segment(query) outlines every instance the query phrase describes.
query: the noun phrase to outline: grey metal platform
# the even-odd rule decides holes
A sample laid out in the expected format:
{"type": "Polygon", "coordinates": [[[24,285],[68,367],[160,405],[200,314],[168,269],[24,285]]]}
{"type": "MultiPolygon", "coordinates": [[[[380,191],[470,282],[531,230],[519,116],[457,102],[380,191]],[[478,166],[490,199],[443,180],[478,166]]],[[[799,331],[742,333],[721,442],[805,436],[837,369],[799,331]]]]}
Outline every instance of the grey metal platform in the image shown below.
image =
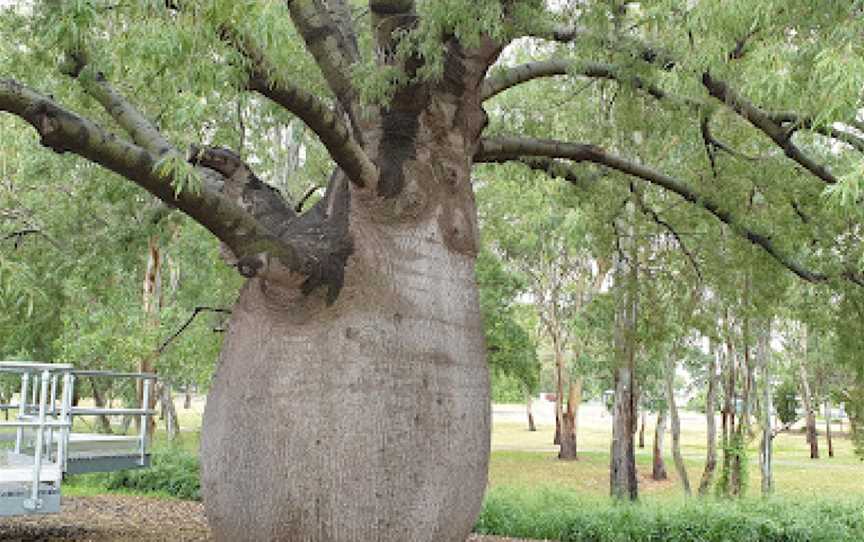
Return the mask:
{"type": "Polygon", "coordinates": [[[0,450],[0,516],[55,513],[60,511],[62,482],[65,475],[149,467],[150,463],[146,430],[149,418],[156,412],[148,407],[151,387],[156,376],[149,374],[94,371],[76,371],[71,365],[24,362],[0,362],[0,373],[12,373],[20,376],[21,386],[17,404],[0,405],[0,410],[16,410],[15,421],[0,421],[0,447],[10,447],[0,450]],[[72,405],[75,384],[78,377],[117,379],[131,379],[142,383],[142,396],[138,408],[81,407],[72,405]],[[141,430],[134,436],[79,432],[72,432],[75,418],[91,416],[122,416],[139,416],[141,430]],[[3,432],[3,428],[14,428],[15,433],[3,432]]]}

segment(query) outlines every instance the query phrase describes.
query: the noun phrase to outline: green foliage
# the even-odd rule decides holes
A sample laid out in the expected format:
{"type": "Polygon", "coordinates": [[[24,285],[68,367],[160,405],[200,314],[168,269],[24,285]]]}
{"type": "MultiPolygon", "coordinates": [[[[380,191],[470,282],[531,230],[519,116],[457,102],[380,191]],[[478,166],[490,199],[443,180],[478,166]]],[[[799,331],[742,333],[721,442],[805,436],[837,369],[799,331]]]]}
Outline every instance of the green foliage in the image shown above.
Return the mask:
{"type": "Polygon", "coordinates": [[[523,291],[524,286],[517,276],[507,272],[493,253],[484,249],[478,257],[476,272],[480,294],[480,306],[484,321],[488,362],[498,385],[500,392],[509,399],[523,400],[525,392],[533,394],[537,391],[539,376],[539,365],[534,340],[519,321],[519,313],[515,298],[523,291]],[[515,399],[512,388],[514,381],[518,382],[519,397],[515,399]],[[508,391],[503,392],[502,384],[509,387],[508,391]]]}
{"type": "Polygon", "coordinates": [[[798,419],[797,411],[800,407],[797,395],[798,391],[798,386],[796,381],[790,377],[786,377],[774,390],[773,401],[778,417],[783,424],[787,424],[792,423],[798,419]]]}
{"type": "Polygon", "coordinates": [[[499,487],[489,491],[476,527],[478,533],[542,540],[547,539],[565,542],[722,542],[741,540],[756,542],[849,542],[861,540],[864,535],[864,517],[861,513],[862,502],[853,501],[812,500],[804,501],[764,500],[719,501],[703,500],[678,504],[628,504],[586,499],[572,491],[546,489],[526,491],[499,487]]]}
{"type": "Polygon", "coordinates": [[[155,451],[152,455],[152,464],[150,468],[144,469],[120,471],[96,475],[97,480],[110,490],[129,490],[138,493],[155,493],[169,496],[185,500],[201,500],[199,460],[197,456],[178,447],[170,447],[155,451]]]}
{"type": "Polygon", "coordinates": [[[717,497],[728,497],[733,496],[740,497],[745,495],[749,484],[748,451],[746,437],[740,428],[731,435],[728,442],[724,443],[721,447],[723,458],[719,475],[715,488],[717,497]]]}

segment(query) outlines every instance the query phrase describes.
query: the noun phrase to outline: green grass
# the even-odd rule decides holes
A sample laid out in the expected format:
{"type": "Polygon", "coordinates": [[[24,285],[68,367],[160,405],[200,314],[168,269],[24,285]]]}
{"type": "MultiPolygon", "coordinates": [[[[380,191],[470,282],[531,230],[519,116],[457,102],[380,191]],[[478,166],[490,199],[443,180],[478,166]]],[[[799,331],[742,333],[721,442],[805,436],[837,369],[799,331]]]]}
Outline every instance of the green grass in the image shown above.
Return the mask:
{"type": "MultiPolygon", "coordinates": [[[[757,443],[755,438],[750,447],[750,489],[747,497],[736,502],[684,497],[669,453],[665,458],[669,480],[658,483],[650,479],[653,426],[646,431],[646,448],[636,450],[640,498],[636,505],[615,503],[608,499],[610,424],[609,417],[584,420],[578,431],[579,461],[565,462],[557,460],[557,447],[552,445],[554,426],[541,425],[532,433],[521,423],[496,423],[493,428],[488,491],[477,529],[481,533],[570,542],[704,542],[744,540],[758,542],[859,542],[864,539],[864,464],[854,456],[849,438],[835,437],[835,457],[812,460],[802,433],[781,433],[775,441],[775,497],[760,499],[757,443]]],[[[155,469],[131,474],[88,475],[73,477],[63,486],[66,495],[129,494],[174,498],[193,495],[188,453],[198,453],[201,407],[190,411],[179,409],[182,431],[179,440],[170,445],[162,429],[157,432],[154,444],[155,469]]],[[[698,485],[705,459],[705,430],[697,423],[683,426],[682,448],[692,486],[698,485]]],[[[670,452],[669,435],[665,451],[670,452]]]]}
{"type": "Polygon", "coordinates": [[[614,503],[607,499],[583,495],[578,490],[545,488],[534,489],[494,487],[487,495],[476,529],[479,533],[566,542],[728,542],[735,541],[766,542],[858,542],[864,538],[864,499],[851,500],[750,499],[727,501],[693,499],[686,502],[655,502],[651,504],[614,503]]]}
{"type": "MultiPolygon", "coordinates": [[[[564,462],[557,460],[557,447],[552,444],[554,425],[540,425],[537,432],[529,432],[524,424],[496,423],[493,429],[489,476],[491,486],[573,488],[586,496],[608,496],[610,429],[594,419],[593,423],[583,423],[578,432],[579,461],[564,462]]],[[[811,460],[803,433],[791,432],[778,435],[774,444],[774,475],[776,494],[782,497],[843,496],[864,496],[864,463],[854,455],[851,442],[847,437],[834,436],[835,457],[828,459],[825,441],[820,437],[822,459],[811,460]]],[[[667,435],[664,459],[669,480],[657,483],[650,478],[652,457],[653,427],[649,424],[646,434],[646,448],[636,450],[640,496],[649,499],[680,498],[682,493],[671,455],[671,438],[667,435]]],[[[706,432],[699,427],[682,429],[682,451],[692,487],[697,486],[704,468],[706,449],[706,432]]],[[[757,437],[749,446],[749,493],[758,495],[760,484],[757,437]]]]}

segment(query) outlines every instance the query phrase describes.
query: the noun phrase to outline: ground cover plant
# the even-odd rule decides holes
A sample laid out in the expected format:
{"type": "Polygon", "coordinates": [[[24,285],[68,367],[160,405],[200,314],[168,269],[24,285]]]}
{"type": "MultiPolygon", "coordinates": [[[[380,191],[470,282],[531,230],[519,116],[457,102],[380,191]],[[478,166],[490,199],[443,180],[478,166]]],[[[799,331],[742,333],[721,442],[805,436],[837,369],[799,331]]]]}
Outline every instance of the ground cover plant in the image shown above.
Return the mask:
{"type": "Polygon", "coordinates": [[[713,542],[747,541],[752,542],[857,542],[864,538],[864,499],[850,500],[827,499],[805,500],[770,499],[718,500],[714,498],[650,503],[621,503],[602,498],[587,498],[573,490],[548,488],[534,489],[497,487],[488,493],[476,528],[476,532],[542,540],[556,540],[562,542],[713,542]]]}

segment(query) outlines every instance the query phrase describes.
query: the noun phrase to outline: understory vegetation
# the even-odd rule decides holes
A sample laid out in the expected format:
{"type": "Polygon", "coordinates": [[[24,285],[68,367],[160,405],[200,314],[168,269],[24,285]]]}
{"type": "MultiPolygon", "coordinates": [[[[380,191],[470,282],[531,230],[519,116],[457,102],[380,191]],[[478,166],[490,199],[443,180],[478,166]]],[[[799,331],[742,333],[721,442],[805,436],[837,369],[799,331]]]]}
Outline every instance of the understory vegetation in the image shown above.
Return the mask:
{"type": "Polygon", "coordinates": [[[567,542],[685,542],[745,541],[752,542],[830,542],[859,541],[864,539],[864,500],[820,500],[758,499],[730,500],[699,499],[648,504],[618,503],[605,499],[590,499],[571,490],[547,488],[527,490],[520,488],[497,487],[488,492],[476,529],[477,533],[567,542]]]}

